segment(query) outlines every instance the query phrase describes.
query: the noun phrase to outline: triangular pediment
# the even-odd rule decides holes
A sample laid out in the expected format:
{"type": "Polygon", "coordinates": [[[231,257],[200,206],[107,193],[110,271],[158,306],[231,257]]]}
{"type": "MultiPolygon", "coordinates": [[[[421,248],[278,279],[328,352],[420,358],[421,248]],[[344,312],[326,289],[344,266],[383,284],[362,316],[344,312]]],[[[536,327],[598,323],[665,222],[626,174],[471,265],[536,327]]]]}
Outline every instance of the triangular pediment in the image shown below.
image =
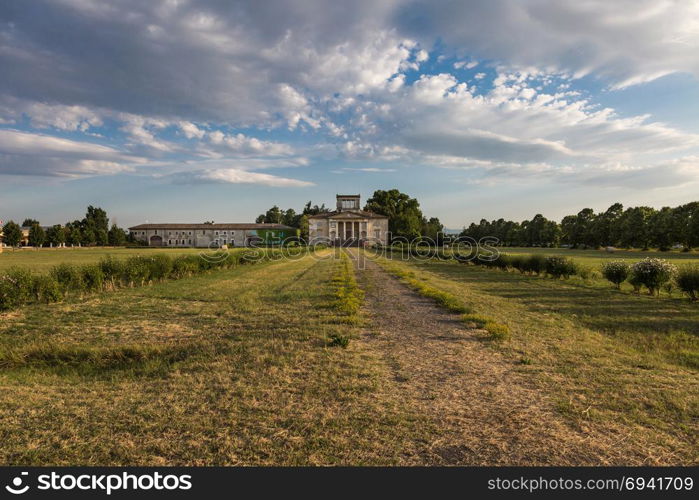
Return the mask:
{"type": "Polygon", "coordinates": [[[335,220],[340,219],[363,219],[367,218],[367,215],[363,214],[356,213],[349,211],[345,211],[338,213],[328,218],[335,220]]]}

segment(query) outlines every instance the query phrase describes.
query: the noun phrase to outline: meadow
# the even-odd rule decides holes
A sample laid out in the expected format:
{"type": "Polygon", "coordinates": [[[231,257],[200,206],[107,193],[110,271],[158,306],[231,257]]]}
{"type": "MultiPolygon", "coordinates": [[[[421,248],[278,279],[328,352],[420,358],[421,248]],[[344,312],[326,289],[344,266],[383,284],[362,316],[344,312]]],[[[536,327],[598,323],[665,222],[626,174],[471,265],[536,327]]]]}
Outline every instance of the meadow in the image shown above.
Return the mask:
{"type": "MultiPolygon", "coordinates": [[[[684,299],[630,294],[592,283],[524,275],[455,262],[377,259],[365,266],[353,260],[366,254],[355,249],[346,254],[324,250],[316,254],[216,270],[145,286],[71,295],[60,303],[27,305],[0,314],[0,463],[11,465],[380,465],[487,464],[533,465],[650,464],[696,464],[699,409],[699,306],[684,299]]],[[[81,249],[62,251],[16,252],[19,259],[41,258],[45,269],[68,255],[73,263],[93,262],[108,254],[126,256],[153,250],[81,249]]]]}
{"type": "Polygon", "coordinates": [[[156,253],[167,253],[168,255],[197,254],[201,253],[202,249],[192,248],[158,248],[138,247],[134,248],[118,247],[83,247],[81,248],[43,248],[39,249],[29,248],[22,248],[14,250],[5,247],[0,255],[0,271],[13,267],[22,267],[29,268],[35,272],[47,272],[54,266],[61,263],[82,264],[93,264],[98,262],[106,256],[113,256],[120,259],[138,255],[152,255],[156,253]]]}
{"type": "Polygon", "coordinates": [[[695,251],[687,252],[676,250],[666,252],[662,252],[651,250],[645,251],[637,249],[617,249],[611,253],[603,249],[584,249],[524,247],[499,247],[499,252],[510,254],[525,254],[529,255],[533,254],[554,255],[568,257],[579,263],[598,269],[606,262],[610,260],[624,260],[630,263],[638,261],[648,257],[666,259],[677,265],[699,263],[699,252],[695,251]]]}

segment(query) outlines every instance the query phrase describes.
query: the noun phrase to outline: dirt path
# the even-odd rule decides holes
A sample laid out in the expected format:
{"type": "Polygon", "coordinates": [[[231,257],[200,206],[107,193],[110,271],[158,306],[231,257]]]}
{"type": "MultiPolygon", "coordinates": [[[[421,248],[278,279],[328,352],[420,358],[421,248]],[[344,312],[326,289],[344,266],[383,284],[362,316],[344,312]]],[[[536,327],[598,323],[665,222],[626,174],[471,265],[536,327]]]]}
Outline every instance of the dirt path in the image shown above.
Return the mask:
{"type": "Polygon", "coordinates": [[[388,396],[400,399],[422,415],[428,415],[439,431],[431,434],[430,442],[417,444],[415,457],[411,451],[405,459],[407,464],[534,465],[610,464],[639,463],[642,457],[617,456],[611,436],[603,443],[569,427],[553,409],[553,404],[531,386],[515,365],[482,343],[476,331],[465,328],[455,315],[438,308],[431,299],[425,298],[412,291],[373,262],[366,260],[366,269],[357,268],[357,280],[366,293],[364,313],[368,320],[362,339],[367,348],[377,353],[389,366],[393,376],[382,389],[388,396]]]}

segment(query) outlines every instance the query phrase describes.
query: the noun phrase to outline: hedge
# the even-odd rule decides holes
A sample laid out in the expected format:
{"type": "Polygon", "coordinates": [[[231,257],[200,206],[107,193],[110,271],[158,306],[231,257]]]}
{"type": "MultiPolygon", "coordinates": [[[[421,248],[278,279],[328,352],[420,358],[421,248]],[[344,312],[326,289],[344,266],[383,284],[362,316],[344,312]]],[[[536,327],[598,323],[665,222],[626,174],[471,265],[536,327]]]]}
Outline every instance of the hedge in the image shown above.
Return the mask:
{"type": "Polygon", "coordinates": [[[108,255],[97,264],[76,265],[65,263],[54,266],[48,274],[40,275],[23,268],[12,268],[0,274],[0,310],[10,310],[27,304],[57,302],[68,296],[126,287],[144,286],[150,283],[171,279],[179,279],[211,270],[230,268],[238,265],[265,261],[279,253],[279,249],[262,249],[218,254],[209,259],[196,255],[181,255],[174,257],[164,254],[158,254],[150,256],[134,256],[120,261],[108,255]]]}

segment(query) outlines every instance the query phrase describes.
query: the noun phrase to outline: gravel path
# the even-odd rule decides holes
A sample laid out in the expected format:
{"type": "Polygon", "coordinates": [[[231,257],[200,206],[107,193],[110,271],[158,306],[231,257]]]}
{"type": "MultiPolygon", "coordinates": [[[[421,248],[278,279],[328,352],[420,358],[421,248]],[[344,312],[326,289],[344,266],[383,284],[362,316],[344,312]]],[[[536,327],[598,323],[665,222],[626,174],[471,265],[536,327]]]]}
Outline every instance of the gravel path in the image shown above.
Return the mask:
{"type": "Polygon", "coordinates": [[[623,460],[605,438],[602,442],[571,428],[553,409],[553,405],[516,370],[516,365],[485,345],[478,330],[469,330],[460,322],[458,316],[438,308],[433,301],[417,294],[369,260],[365,260],[365,269],[356,268],[358,282],[366,294],[363,312],[367,320],[362,339],[364,345],[385,361],[392,374],[381,389],[388,396],[404,401],[408,406],[429,417],[439,431],[431,434],[430,442],[417,444],[414,450],[406,451],[405,464],[536,465],[595,465],[637,462],[625,451],[623,460]]]}

